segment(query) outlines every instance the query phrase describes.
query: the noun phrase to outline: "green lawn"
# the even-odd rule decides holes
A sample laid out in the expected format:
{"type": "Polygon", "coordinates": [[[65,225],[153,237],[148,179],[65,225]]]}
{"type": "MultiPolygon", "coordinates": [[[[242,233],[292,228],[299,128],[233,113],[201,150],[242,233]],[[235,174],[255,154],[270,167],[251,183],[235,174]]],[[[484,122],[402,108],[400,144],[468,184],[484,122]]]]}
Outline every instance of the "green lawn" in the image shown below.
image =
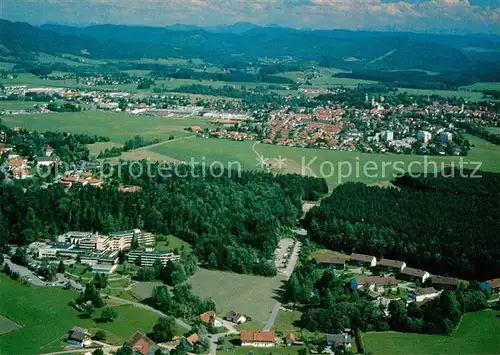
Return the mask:
{"type": "Polygon", "coordinates": [[[174,249],[185,250],[189,250],[191,249],[191,245],[183,240],[179,238],[172,235],[168,235],[170,236],[166,236],[166,241],[158,241],[155,247],[156,251],[173,251],[174,249]]]}
{"type": "Polygon", "coordinates": [[[7,101],[5,100],[0,100],[0,111],[10,111],[26,109],[33,108],[34,105],[39,104],[43,104],[45,103],[39,102],[28,101],[12,100],[7,101]]]}
{"type": "Polygon", "coordinates": [[[122,113],[95,111],[87,111],[78,113],[61,113],[2,116],[2,122],[8,126],[14,126],[18,125],[29,130],[44,131],[50,130],[77,133],[84,133],[108,136],[114,142],[123,144],[128,139],[132,138],[136,135],[140,135],[148,139],[156,139],[167,140],[172,133],[179,137],[190,135],[183,129],[194,125],[204,127],[210,126],[207,120],[196,118],[157,118],[137,116],[122,113]]]}
{"type": "MultiPolygon", "coordinates": [[[[87,328],[93,333],[100,329],[105,330],[107,334],[107,341],[113,344],[120,345],[125,341],[136,331],[150,332],[158,318],[156,314],[143,309],[127,305],[115,306],[118,316],[116,322],[105,324],[97,323],[92,319],[79,319],[77,311],[67,304],[79,295],[75,292],[54,288],[41,288],[23,284],[10,280],[3,273],[0,277],[0,314],[20,324],[22,328],[0,336],[0,354],[18,355],[31,354],[61,350],[61,340],[65,339],[66,332],[73,326],[79,326],[87,328]]],[[[101,314],[99,310],[94,313],[95,318],[101,314]]]]}
{"type": "Polygon", "coordinates": [[[193,291],[200,296],[206,298],[211,297],[216,302],[218,315],[223,316],[230,311],[239,312],[251,317],[253,321],[262,322],[262,327],[267,320],[270,312],[276,301],[275,298],[284,278],[279,276],[273,278],[269,278],[218,271],[200,269],[187,282],[193,286],[193,291]]]}
{"type": "Polygon", "coordinates": [[[389,332],[377,333],[371,332],[363,335],[364,344],[366,350],[371,352],[375,355],[383,355],[387,354],[396,355],[400,354],[409,355],[417,355],[472,354],[500,354],[500,338],[497,333],[500,328],[500,319],[498,316],[500,312],[490,311],[482,311],[484,312],[470,313],[465,315],[458,329],[453,332],[451,336],[442,336],[389,332]]]}
{"type": "Polygon", "coordinates": [[[157,281],[154,281],[150,282],[137,282],[132,286],[131,293],[137,298],[141,300],[145,299],[151,296],[152,292],[153,289],[158,286],[164,286],[163,282],[157,281]]]}

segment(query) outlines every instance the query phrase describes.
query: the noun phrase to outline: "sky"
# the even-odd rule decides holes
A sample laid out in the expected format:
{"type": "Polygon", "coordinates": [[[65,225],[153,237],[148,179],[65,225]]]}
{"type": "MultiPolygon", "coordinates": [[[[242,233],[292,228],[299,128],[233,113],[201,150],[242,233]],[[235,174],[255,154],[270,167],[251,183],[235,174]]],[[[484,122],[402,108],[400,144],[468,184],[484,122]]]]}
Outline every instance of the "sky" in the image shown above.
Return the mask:
{"type": "Polygon", "coordinates": [[[203,27],[232,24],[238,22],[250,22],[261,25],[272,24],[296,28],[366,30],[386,30],[428,32],[476,32],[500,34],[500,0],[0,0],[0,17],[13,21],[22,21],[37,25],[47,23],[55,23],[77,25],[102,24],[116,24],[162,26],[177,24],[191,24],[203,27]]]}

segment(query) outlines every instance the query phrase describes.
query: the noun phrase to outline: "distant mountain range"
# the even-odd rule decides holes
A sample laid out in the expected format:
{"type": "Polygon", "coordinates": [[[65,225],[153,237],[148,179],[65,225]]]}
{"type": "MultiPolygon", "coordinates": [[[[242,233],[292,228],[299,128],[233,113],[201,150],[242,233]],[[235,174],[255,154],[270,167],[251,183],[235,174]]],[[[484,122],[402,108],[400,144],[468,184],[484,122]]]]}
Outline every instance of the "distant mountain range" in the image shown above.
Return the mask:
{"type": "Polygon", "coordinates": [[[277,27],[262,27],[249,23],[241,23],[204,29],[188,25],[176,25],[168,27],[156,27],[109,25],[99,25],[84,27],[75,27],[59,25],[45,25],[38,27],[23,23],[0,20],[0,56],[27,58],[34,52],[87,55],[93,58],[112,59],[134,59],[146,57],[156,58],[165,57],[199,58],[216,63],[226,63],[230,61],[254,61],[259,58],[288,58],[296,60],[314,60],[329,66],[355,70],[366,69],[425,69],[433,71],[465,71],[497,66],[500,61],[500,37],[491,35],[444,35],[409,33],[335,30],[300,30],[277,27]]]}

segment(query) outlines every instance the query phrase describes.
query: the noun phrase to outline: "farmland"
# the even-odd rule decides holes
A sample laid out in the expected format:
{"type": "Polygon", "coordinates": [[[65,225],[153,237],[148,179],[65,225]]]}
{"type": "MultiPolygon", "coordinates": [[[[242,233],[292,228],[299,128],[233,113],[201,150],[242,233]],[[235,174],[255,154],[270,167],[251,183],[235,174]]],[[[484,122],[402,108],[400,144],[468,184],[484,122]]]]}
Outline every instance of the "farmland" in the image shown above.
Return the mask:
{"type": "Polygon", "coordinates": [[[70,327],[79,326],[87,328],[93,333],[100,329],[106,331],[108,343],[120,345],[137,330],[145,332],[151,331],[152,327],[157,320],[157,315],[143,309],[127,305],[114,306],[118,314],[118,321],[111,323],[97,323],[92,319],[80,319],[76,310],[67,304],[79,295],[75,292],[52,288],[40,288],[19,283],[11,280],[5,276],[0,276],[0,314],[20,324],[22,328],[0,336],[0,354],[31,354],[61,350],[61,343],[70,327]],[[40,324],[43,324],[43,332],[40,331],[40,324]]]}
{"type": "Polygon", "coordinates": [[[498,354],[500,347],[500,338],[496,335],[500,326],[500,320],[497,316],[500,312],[490,311],[482,311],[484,312],[470,313],[465,315],[457,330],[453,332],[450,336],[441,336],[390,332],[376,333],[368,333],[364,334],[363,338],[366,351],[371,351],[374,355],[393,354],[405,354],[409,355],[428,354],[498,354]]]}
{"type": "Polygon", "coordinates": [[[326,88],[338,86],[353,87],[359,84],[366,84],[375,83],[375,81],[365,80],[360,79],[342,78],[332,76],[337,73],[346,72],[342,70],[333,68],[319,68],[313,71],[299,72],[288,72],[275,75],[278,76],[285,77],[294,80],[301,85],[308,82],[312,85],[305,87],[316,88],[326,88]]]}
{"type": "Polygon", "coordinates": [[[84,133],[108,136],[113,142],[122,143],[136,135],[140,135],[147,139],[156,139],[167,140],[171,134],[177,137],[182,137],[188,135],[183,129],[194,125],[206,127],[210,124],[205,120],[198,118],[162,118],[140,117],[122,113],[95,111],[87,111],[76,113],[59,113],[3,116],[1,119],[3,123],[9,126],[19,125],[23,128],[43,132],[48,130],[77,133],[84,133]]]}
{"type": "MultiPolygon", "coordinates": [[[[368,183],[391,180],[396,173],[409,169],[413,172],[422,172],[426,166],[428,173],[433,172],[436,163],[439,170],[454,161],[457,165],[461,157],[439,156],[431,156],[427,157],[406,155],[380,154],[368,154],[355,151],[351,152],[310,149],[262,144],[258,144],[255,148],[260,154],[267,158],[286,158],[286,167],[281,171],[289,173],[303,173],[325,177],[331,187],[347,181],[358,181],[368,183]]],[[[239,142],[224,140],[195,138],[181,141],[174,146],[163,145],[153,148],[153,152],[188,162],[192,158],[199,162],[204,161],[208,164],[217,160],[227,166],[237,167],[236,161],[244,168],[254,169],[258,163],[257,156],[252,148],[254,143],[249,141],[239,142]]],[[[500,171],[500,147],[478,138],[471,136],[467,136],[475,146],[464,160],[466,162],[483,162],[481,169],[487,171],[500,171]]],[[[473,169],[475,165],[467,165],[468,168],[473,169]]]]}
{"type": "Polygon", "coordinates": [[[193,291],[201,297],[206,298],[211,297],[216,303],[218,312],[221,316],[230,311],[240,312],[251,317],[252,321],[259,322],[259,325],[263,327],[268,317],[270,311],[275,303],[275,298],[285,278],[279,276],[270,278],[201,269],[187,281],[193,286],[193,291]]]}
{"type": "MultiPolygon", "coordinates": [[[[126,153],[123,157],[127,159],[177,160],[188,162],[193,158],[196,162],[209,164],[215,161],[238,169],[238,164],[247,169],[256,169],[258,164],[256,151],[272,162],[281,156],[286,159],[284,169],[272,171],[324,176],[331,187],[347,181],[358,181],[370,184],[391,180],[395,174],[409,169],[414,172],[422,172],[427,165],[428,172],[433,172],[435,162],[439,170],[453,162],[458,163],[462,157],[401,155],[387,154],[368,154],[355,151],[350,152],[312,149],[264,144],[258,144],[253,148],[255,142],[247,141],[240,142],[218,139],[194,138],[169,142],[147,149],[126,153]]],[[[139,134],[147,139],[158,139],[166,141],[171,134],[176,138],[189,137],[192,133],[188,133],[183,129],[194,125],[209,127],[210,123],[200,118],[159,118],[141,117],[120,113],[87,111],[79,113],[63,113],[3,116],[1,121],[10,126],[18,125],[29,130],[43,131],[52,130],[103,135],[110,137],[112,143],[90,146],[95,155],[106,146],[113,146],[112,142],[122,144],[127,140],[139,134]]],[[[463,158],[465,162],[482,162],[481,171],[500,171],[500,147],[474,136],[466,135],[473,146],[468,156],[463,158]]],[[[474,169],[475,165],[466,165],[469,169],[474,169]]]]}

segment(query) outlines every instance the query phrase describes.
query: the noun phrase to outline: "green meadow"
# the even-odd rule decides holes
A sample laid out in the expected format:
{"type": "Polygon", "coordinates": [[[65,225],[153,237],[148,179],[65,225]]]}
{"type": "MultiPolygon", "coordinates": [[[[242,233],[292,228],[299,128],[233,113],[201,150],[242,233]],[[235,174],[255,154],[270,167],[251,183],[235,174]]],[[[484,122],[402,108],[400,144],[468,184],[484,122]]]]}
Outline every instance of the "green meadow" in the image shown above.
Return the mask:
{"type": "Polygon", "coordinates": [[[500,338],[497,333],[500,328],[500,313],[497,311],[482,311],[484,312],[469,313],[464,316],[458,328],[449,336],[415,334],[391,332],[382,332],[380,333],[372,332],[364,334],[363,338],[365,349],[374,355],[445,355],[468,354],[500,354],[500,338]]]}
{"type": "Polygon", "coordinates": [[[210,125],[207,120],[196,118],[181,118],[177,117],[167,118],[158,118],[139,116],[116,112],[90,111],[75,113],[60,113],[2,116],[1,119],[4,124],[11,127],[18,125],[25,129],[43,132],[48,130],[77,133],[83,133],[100,135],[109,137],[111,141],[118,143],[123,143],[128,139],[132,138],[136,135],[140,135],[148,139],[153,139],[168,140],[169,136],[173,134],[176,138],[189,135],[184,129],[191,126],[197,126],[206,127],[210,125]]]}
{"type": "MultiPolygon", "coordinates": [[[[19,324],[21,328],[0,336],[0,354],[18,355],[44,353],[55,351],[61,351],[68,330],[75,326],[87,328],[92,334],[101,329],[107,333],[107,342],[113,344],[120,345],[132,336],[135,331],[150,332],[158,317],[155,313],[129,305],[119,305],[114,302],[109,304],[117,310],[118,319],[112,323],[98,323],[93,319],[82,319],[78,317],[78,312],[67,303],[79,296],[77,292],[53,288],[43,288],[27,285],[23,285],[19,282],[10,280],[6,275],[0,274],[0,314],[19,324]]],[[[96,310],[93,316],[98,318],[101,310],[96,310]]]]}

